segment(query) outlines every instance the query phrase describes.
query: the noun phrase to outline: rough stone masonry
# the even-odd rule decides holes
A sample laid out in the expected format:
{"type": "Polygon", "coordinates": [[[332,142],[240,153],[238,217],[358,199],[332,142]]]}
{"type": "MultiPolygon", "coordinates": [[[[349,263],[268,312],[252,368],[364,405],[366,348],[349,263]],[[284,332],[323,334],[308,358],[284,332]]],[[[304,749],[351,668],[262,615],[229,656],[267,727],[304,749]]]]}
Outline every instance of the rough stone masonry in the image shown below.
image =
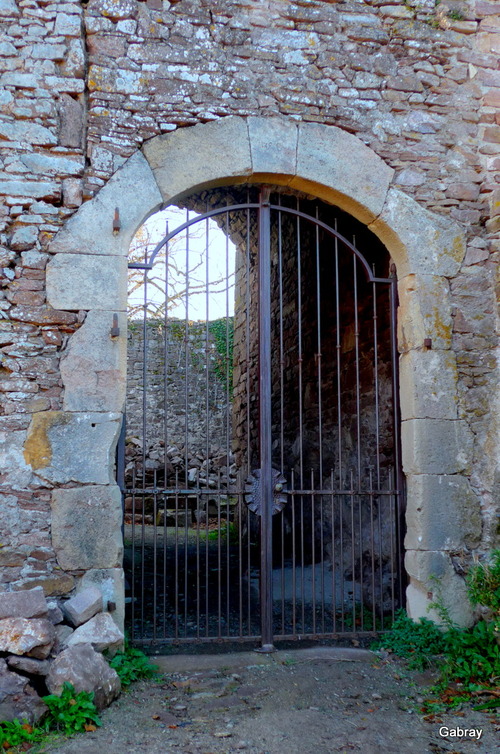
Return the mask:
{"type": "MultiPolygon", "coordinates": [[[[126,337],[110,339],[111,312],[118,311],[120,330],[125,333],[126,258],[111,250],[112,214],[104,198],[120,188],[122,226],[137,226],[162,203],[161,191],[148,182],[152,167],[160,185],[170,166],[155,165],[157,144],[178,145],[204,127],[206,152],[190,156],[201,166],[223,147],[225,164],[238,159],[237,143],[211,144],[217,125],[250,120],[299,125],[320,162],[331,133],[349,135],[384,167],[388,182],[378,209],[366,219],[387,244],[402,249],[419,239],[415,207],[438,224],[452,222],[466,235],[466,251],[459,244],[452,265],[441,264],[438,253],[418,272],[399,267],[403,461],[408,480],[407,546],[408,600],[412,615],[424,614],[433,588],[430,575],[441,576],[446,601],[459,621],[470,621],[462,578],[473,556],[486,554],[498,541],[499,456],[496,279],[500,246],[500,8],[494,0],[319,0],[88,0],[0,0],[0,160],[1,223],[0,376],[1,412],[0,591],[17,591],[42,586],[47,597],[68,596],[84,578],[99,584],[109,601],[123,605],[121,521],[121,501],[114,474],[114,450],[123,415],[126,337]],[[66,234],[78,226],[73,248],[66,234]],[[432,350],[424,349],[423,338],[432,336],[432,350]],[[125,175],[134,177],[133,184],[122,185],[125,175]],[[45,282],[49,262],[49,301],[45,282]]],[[[278,141],[266,144],[269,156],[296,157],[278,141]]],[[[430,220],[420,235],[423,250],[438,237],[430,220]]],[[[199,173],[193,161],[184,185],[195,187],[199,173]]]]}

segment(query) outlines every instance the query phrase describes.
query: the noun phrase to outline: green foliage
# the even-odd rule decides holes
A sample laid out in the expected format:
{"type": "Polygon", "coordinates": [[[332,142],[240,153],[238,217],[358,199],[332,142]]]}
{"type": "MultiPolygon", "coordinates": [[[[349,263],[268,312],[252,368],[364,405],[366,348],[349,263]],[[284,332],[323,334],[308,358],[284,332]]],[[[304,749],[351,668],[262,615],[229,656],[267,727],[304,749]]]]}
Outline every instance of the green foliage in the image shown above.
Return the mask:
{"type": "Polygon", "coordinates": [[[217,352],[217,359],[215,365],[215,373],[226,389],[232,398],[233,382],[233,362],[234,340],[234,321],[233,317],[226,317],[210,322],[209,326],[209,330],[214,339],[215,345],[217,352]]]}
{"type": "MultiPolygon", "coordinates": [[[[478,693],[486,693],[493,688],[500,675],[500,551],[493,552],[489,562],[475,565],[471,568],[467,578],[468,593],[472,603],[486,606],[496,614],[493,620],[481,620],[471,628],[462,628],[454,624],[440,598],[431,605],[443,622],[443,628],[439,629],[435,624],[424,618],[417,623],[408,618],[403,610],[399,612],[391,630],[383,636],[378,645],[408,660],[410,668],[421,669],[431,665],[435,666],[439,673],[439,679],[433,691],[439,695],[437,700],[428,700],[425,705],[426,712],[434,712],[461,705],[478,693]]],[[[485,701],[476,709],[493,709],[499,705],[498,697],[485,701]]]]}
{"type": "Polygon", "coordinates": [[[380,641],[375,644],[373,648],[384,648],[395,654],[408,660],[408,664],[411,669],[423,669],[434,662],[434,656],[442,654],[445,650],[446,644],[442,631],[429,619],[423,618],[417,623],[410,619],[404,610],[398,610],[392,629],[385,634],[380,641]]]}
{"type": "Polygon", "coordinates": [[[467,583],[469,596],[473,604],[485,606],[496,612],[500,612],[500,550],[494,550],[491,555],[490,563],[477,563],[471,568],[467,578],[467,583]]]}
{"type": "Polygon", "coordinates": [[[464,20],[464,14],[457,10],[450,10],[448,13],[448,17],[452,20],[461,21],[459,20],[464,20]]]}
{"type": "Polygon", "coordinates": [[[94,694],[83,691],[76,693],[74,687],[69,683],[65,682],[60,696],[52,694],[42,698],[48,708],[48,712],[43,722],[43,728],[47,731],[55,729],[67,735],[85,731],[101,724],[98,713],[93,701],[94,694]]]}
{"type": "Polygon", "coordinates": [[[494,678],[500,676],[500,646],[497,640],[494,623],[482,620],[470,629],[462,629],[455,627],[448,629],[443,635],[445,643],[444,658],[441,670],[442,683],[459,682],[466,685],[490,682],[494,678]]]}
{"type": "Polygon", "coordinates": [[[0,723],[0,749],[9,749],[27,743],[34,743],[40,740],[46,733],[39,728],[32,727],[26,720],[22,721],[16,719],[12,721],[0,723]]]}
{"type": "Polygon", "coordinates": [[[115,670],[120,678],[122,686],[125,688],[135,681],[153,678],[158,672],[157,666],[150,662],[149,658],[141,651],[126,644],[124,651],[116,654],[109,662],[110,666],[115,670]]]}

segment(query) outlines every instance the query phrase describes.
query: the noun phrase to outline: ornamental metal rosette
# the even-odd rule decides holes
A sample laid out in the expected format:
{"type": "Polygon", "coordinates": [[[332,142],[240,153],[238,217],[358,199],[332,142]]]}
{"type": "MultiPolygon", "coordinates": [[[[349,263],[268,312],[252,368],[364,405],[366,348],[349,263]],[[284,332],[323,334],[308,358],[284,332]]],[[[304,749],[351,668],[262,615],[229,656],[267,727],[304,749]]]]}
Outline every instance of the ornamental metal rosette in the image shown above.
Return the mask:
{"type": "MultiPolygon", "coordinates": [[[[254,469],[247,479],[245,487],[245,502],[249,509],[258,516],[262,516],[262,498],[261,469],[254,469]]],[[[272,468],[273,502],[272,516],[280,513],[284,508],[288,499],[287,494],[286,477],[279,471],[272,468]]]]}

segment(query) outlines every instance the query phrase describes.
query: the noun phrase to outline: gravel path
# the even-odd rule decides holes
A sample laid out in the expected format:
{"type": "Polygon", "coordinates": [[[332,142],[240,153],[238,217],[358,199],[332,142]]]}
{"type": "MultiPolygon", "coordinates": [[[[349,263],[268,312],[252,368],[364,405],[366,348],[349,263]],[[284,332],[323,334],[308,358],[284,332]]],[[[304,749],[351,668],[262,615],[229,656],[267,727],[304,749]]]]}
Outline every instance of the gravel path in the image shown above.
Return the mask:
{"type": "Polygon", "coordinates": [[[500,750],[500,720],[497,714],[474,711],[446,714],[427,722],[418,710],[430,679],[406,672],[400,662],[379,658],[364,650],[321,647],[262,656],[257,654],[170,657],[160,658],[162,673],[158,681],[137,684],[102,715],[103,726],[96,731],[68,740],[59,740],[38,750],[47,754],[121,754],[177,752],[181,754],[229,754],[237,751],[252,754],[325,754],[356,752],[364,754],[441,754],[497,754],[500,750]],[[442,736],[443,729],[481,729],[480,740],[462,736],[442,736]]]}

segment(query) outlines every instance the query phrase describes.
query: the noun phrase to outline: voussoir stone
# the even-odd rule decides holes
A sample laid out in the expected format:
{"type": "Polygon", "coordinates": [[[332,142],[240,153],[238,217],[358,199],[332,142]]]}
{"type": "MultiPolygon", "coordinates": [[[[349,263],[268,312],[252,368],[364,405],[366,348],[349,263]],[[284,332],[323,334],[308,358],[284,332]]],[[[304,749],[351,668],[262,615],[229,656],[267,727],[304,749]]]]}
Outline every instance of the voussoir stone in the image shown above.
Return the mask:
{"type": "Polygon", "coordinates": [[[28,679],[10,670],[9,669],[5,660],[0,658],[0,721],[10,722],[16,719],[26,720],[30,723],[34,723],[38,721],[47,710],[47,708],[34,689],[30,686],[28,679]]]}
{"type": "Polygon", "coordinates": [[[233,116],[194,126],[190,128],[179,129],[170,134],[155,137],[144,144],[143,151],[154,173],[158,185],[166,201],[198,185],[221,182],[232,177],[232,183],[241,182],[243,176],[249,176],[252,171],[252,165],[247,124],[244,118],[233,116]],[[211,146],[209,150],[205,149],[208,142],[211,146]]]}
{"type": "Polygon", "coordinates": [[[107,183],[93,199],[85,202],[52,240],[48,251],[77,254],[112,255],[127,256],[131,240],[144,219],[161,205],[162,198],[150,167],[142,154],[138,151],[128,159],[114,174],[107,183]],[[119,211],[121,227],[117,234],[113,234],[113,220],[116,207],[119,211]]]}
{"type": "Polygon", "coordinates": [[[53,624],[45,619],[7,618],[0,621],[0,651],[8,652],[18,655],[28,654],[39,659],[45,659],[49,654],[55,639],[55,632],[53,624]]]}
{"type": "Polygon", "coordinates": [[[466,250],[465,235],[461,227],[453,220],[431,212],[420,205],[413,199],[397,189],[390,188],[384,206],[379,216],[369,227],[387,247],[396,264],[399,279],[413,273],[452,277],[458,272],[466,250]]]}
{"type": "Polygon", "coordinates": [[[72,626],[77,627],[83,624],[103,609],[103,599],[101,591],[97,587],[89,586],[78,593],[66,602],[63,607],[65,615],[72,626]]]}
{"type": "Polygon", "coordinates": [[[311,123],[299,123],[299,131],[297,161],[297,178],[291,181],[290,185],[300,190],[313,189],[314,194],[329,201],[333,201],[361,221],[367,223],[372,221],[381,212],[394,172],[387,164],[358,138],[336,127],[311,123]],[[325,192],[314,184],[319,184],[327,188],[325,192]]]}
{"type": "Polygon", "coordinates": [[[69,647],[59,654],[51,664],[51,668],[46,678],[47,689],[54,694],[60,694],[65,682],[72,684],[76,692],[85,691],[94,693],[94,702],[97,708],[101,710],[110,704],[119,694],[121,690],[121,684],[118,675],[108,664],[101,654],[95,652],[90,644],[81,644],[69,647]]]}
{"type": "Polygon", "coordinates": [[[30,618],[37,618],[46,617],[48,613],[48,607],[42,587],[37,587],[30,590],[0,593],[0,619],[15,617],[30,618]]]}
{"type": "Polygon", "coordinates": [[[68,646],[85,643],[86,644],[91,644],[96,651],[102,652],[107,650],[114,654],[123,644],[124,635],[118,628],[109,613],[99,613],[75,630],[68,640],[68,646]]]}

